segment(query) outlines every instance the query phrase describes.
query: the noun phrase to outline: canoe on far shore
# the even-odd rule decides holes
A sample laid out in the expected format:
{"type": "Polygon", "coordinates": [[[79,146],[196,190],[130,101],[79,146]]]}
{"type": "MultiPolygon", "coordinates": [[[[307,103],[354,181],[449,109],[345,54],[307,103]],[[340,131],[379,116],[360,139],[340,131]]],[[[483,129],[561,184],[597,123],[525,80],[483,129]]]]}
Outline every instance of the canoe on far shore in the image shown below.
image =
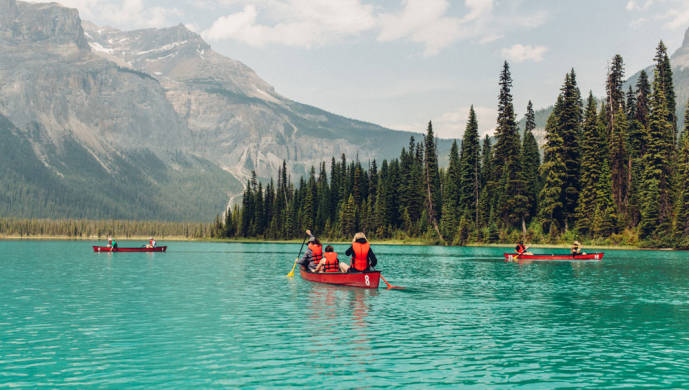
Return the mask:
{"type": "Polygon", "coordinates": [[[97,253],[104,252],[166,252],[167,246],[163,246],[150,248],[140,247],[121,247],[115,248],[103,246],[93,246],[93,250],[97,253]]]}
{"type": "Polygon", "coordinates": [[[304,280],[321,283],[354,287],[375,289],[378,288],[380,276],[380,271],[360,272],[345,273],[337,272],[318,273],[308,272],[302,269],[300,270],[301,276],[304,280]]]}
{"type": "Polygon", "coordinates": [[[505,260],[506,262],[523,261],[577,261],[581,260],[588,261],[601,261],[605,253],[600,253],[596,253],[577,255],[544,254],[522,255],[517,256],[515,253],[504,253],[505,260]]]}

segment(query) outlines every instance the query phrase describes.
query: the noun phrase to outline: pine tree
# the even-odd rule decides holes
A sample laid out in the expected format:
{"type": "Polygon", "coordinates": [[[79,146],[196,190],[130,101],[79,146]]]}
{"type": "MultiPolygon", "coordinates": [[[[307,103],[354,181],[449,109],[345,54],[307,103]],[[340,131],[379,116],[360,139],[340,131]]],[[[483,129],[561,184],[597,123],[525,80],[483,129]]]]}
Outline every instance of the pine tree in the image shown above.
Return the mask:
{"type": "Polygon", "coordinates": [[[511,91],[512,81],[508,63],[505,61],[500,75],[497,126],[495,132],[496,143],[493,149],[492,164],[493,172],[489,180],[489,192],[493,192],[495,206],[501,226],[506,227],[517,226],[527,211],[527,198],[525,194],[525,184],[522,178],[521,167],[521,144],[516,123],[511,91]]]}
{"type": "Polygon", "coordinates": [[[674,231],[680,247],[686,248],[689,247],[689,184],[689,154],[689,103],[685,112],[684,121],[684,129],[680,136],[679,145],[677,156],[677,182],[682,184],[677,186],[677,192],[675,206],[674,231]]]}
{"type": "Polygon", "coordinates": [[[538,204],[538,197],[541,187],[541,182],[539,173],[540,161],[540,155],[537,142],[533,134],[536,125],[532,102],[528,101],[527,112],[525,118],[525,126],[524,137],[522,147],[522,167],[523,177],[526,184],[526,193],[529,205],[528,214],[529,218],[537,216],[538,204]]]}
{"type": "Polygon", "coordinates": [[[426,207],[429,218],[435,229],[437,234],[443,239],[438,226],[438,220],[441,216],[442,199],[440,177],[438,167],[437,154],[435,144],[435,140],[432,127],[432,123],[429,121],[425,138],[424,161],[424,173],[426,189],[426,207]]]}
{"type": "Polygon", "coordinates": [[[600,152],[605,149],[604,134],[607,130],[603,122],[596,115],[596,104],[591,92],[588,98],[584,120],[581,147],[582,156],[581,175],[581,190],[576,213],[576,229],[579,234],[585,235],[602,235],[607,236],[616,230],[617,219],[613,200],[609,165],[607,155],[600,152]]]}
{"type": "Polygon", "coordinates": [[[356,221],[355,217],[356,209],[353,194],[350,194],[342,209],[340,218],[341,222],[341,230],[342,234],[346,237],[353,235],[356,231],[356,221]]]}
{"type": "Polygon", "coordinates": [[[656,55],[654,59],[656,64],[655,67],[655,77],[659,78],[665,95],[668,113],[667,119],[672,126],[672,130],[666,134],[669,143],[673,146],[675,141],[677,128],[676,107],[676,97],[673,82],[673,76],[669,57],[667,53],[667,50],[662,40],[658,44],[656,51],[656,55]]]}
{"type": "Polygon", "coordinates": [[[457,143],[455,140],[451,147],[449,160],[449,164],[443,187],[443,191],[442,214],[440,226],[441,233],[445,237],[454,237],[457,229],[460,213],[460,196],[461,198],[460,187],[461,183],[460,158],[457,143]]]}
{"type": "Polygon", "coordinates": [[[564,194],[564,205],[565,229],[574,222],[574,216],[579,196],[579,173],[581,165],[581,151],[579,145],[579,141],[581,137],[581,122],[582,118],[581,95],[577,86],[576,76],[573,69],[565,78],[565,82],[562,88],[562,106],[558,115],[558,123],[557,128],[564,143],[563,148],[564,155],[562,157],[566,168],[564,194]]]}
{"type": "Polygon", "coordinates": [[[644,168],[641,183],[641,219],[640,224],[642,238],[655,238],[666,237],[670,226],[669,209],[670,205],[669,192],[670,163],[667,152],[669,140],[668,136],[672,131],[672,124],[669,120],[668,108],[663,82],[656,69],[653,85],[653,92],[651,102],[651,109],[645,145],[645,152],[642,158],[644,168]]]}
{"type": "MultiPolygon", "coordinates": [[[[480,142],[478,132],[478,124],[473,104],[470,109],[469,115],[462,142],[461,155],[459,159],[458,172],[458,190],[459,196],[456,204],[463,214],[469,220],[473,220],[476,224],[478,220],[478,204],[480,189],[480,142]]],[[[449,173],[452,166],[450,163],[449,173]]],[[[452,162],[452,153],[450,159],[452,162]]]]}
{"type": "Polygon", "coordinates": [[[546,128],[546,144],[544,150],[544,161],[540,169],[541,176],[544,178],[544,184],[540,194],[539,201],[540,211],[539,209],[541,223],[544,231],[554,235],[563,231],[565,226],[564,191],[567,173],[567,169],[564,159],[565,154],[564,147],[564,142],[558,128],[559,116],[562,105],[563,98],[561,94],[552,112],[547,121],[546,128]]]}

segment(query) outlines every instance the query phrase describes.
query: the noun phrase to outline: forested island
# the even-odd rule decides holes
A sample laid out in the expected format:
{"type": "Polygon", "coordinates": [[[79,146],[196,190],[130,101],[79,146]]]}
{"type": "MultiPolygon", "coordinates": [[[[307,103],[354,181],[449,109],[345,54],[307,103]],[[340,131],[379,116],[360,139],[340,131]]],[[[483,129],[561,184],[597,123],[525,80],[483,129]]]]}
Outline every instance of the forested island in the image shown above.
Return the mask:
{"type": "Polygon", "coordinates": [[[652,82],[643,70],[635,86],[623,91],[624,67],[621,55],[614,56],[607,75],[605,100],[598,104],[591,92],[583,99],[573,69],[566,74],[552,113],[548,119],[542,157],[534,135],[535,122],[532,104],[528,103],[523,137],[518,129],[511,90],[513,81],[507,61],[500,72],[497,125],[493,138],[479,139],[477,118],[472,106],[460,148],[456,142],[452,145],[447,169],[439,167],[432,124],[428,123],[426,134],[418,141],[412,137],[397,159],[375,162],[346,161],[345,156],[311,168],[309,175],[292,184],[285,162],[276,178],[265,184],[257,181],[255,174],[246,184],[242,202],[216,218],[210,233],[216,238],[249,238],[284,239],[299,238],[306,227],[329,239],[347,239],[356,231],[364,231],[373,239],[415,239],[442,244],[461,245],[472,243],[512,242],[522,239],[535,243],[560,243],[578,239],[597,244],[687,248],[689,244],[689,156],[689,109],[684,122],[684,131],[679,131],[671,66],[662,40],[656,50],[652,82]]]}

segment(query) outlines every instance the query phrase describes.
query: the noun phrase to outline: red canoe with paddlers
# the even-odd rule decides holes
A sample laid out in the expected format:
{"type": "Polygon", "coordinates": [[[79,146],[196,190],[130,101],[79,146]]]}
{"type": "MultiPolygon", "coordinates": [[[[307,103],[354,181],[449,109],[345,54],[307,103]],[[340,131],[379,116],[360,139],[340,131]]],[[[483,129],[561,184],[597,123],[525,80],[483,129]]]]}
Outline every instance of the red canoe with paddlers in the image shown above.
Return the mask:
{"type": "Polygon", "coordinates": [[[103,252],[166,252],[167,246],[154,247],[150,248],[142,247],[118,247],[116,248],[104,246],[93,246],[93,250],[98,253],[103,252]]]}
{"type": "Polygon", "coordinates": [[[339,272],[313,273],[301,269],[300,272],[303,279],[314,282],[362,288],[378,288],[380,277],[380,271],[360,272],[343,273],[339,272]]]}
{"type": "Polygon", "coordinates": [[[604,253],[596,253],[576,255],[554,254],[541,254],[525,255],[527,254],[518,255],[514,253],[504,253],[505,260],[506,262],[523,261],[577,261],[581,260],[588,261],[599,261],[603,259],[604,253]]]}

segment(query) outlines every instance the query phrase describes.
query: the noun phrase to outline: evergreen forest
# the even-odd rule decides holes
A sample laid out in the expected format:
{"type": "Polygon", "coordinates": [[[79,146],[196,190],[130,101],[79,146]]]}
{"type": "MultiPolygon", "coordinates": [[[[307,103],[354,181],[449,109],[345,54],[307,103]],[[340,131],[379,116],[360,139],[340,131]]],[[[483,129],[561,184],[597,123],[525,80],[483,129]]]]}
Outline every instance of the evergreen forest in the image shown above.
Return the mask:
{"type": "Polygon", "coordinates": [[[282,239],[301,238],[306,227],[328,239],[350,239],[355,231],[363,231],[372,239],[420,239],[427,242],[450,245],[518,241],[549,243],[569,242],[576,239],[598,244],[617,244],[653,247],[689,247],[689,112],[685,113],[684,129],[678,129],[677,105],[670,63],[666,48],[661,40],[656,50],[652,76],[643,71],[635,85],[624,90],[624,62],[620,55],[612,57],[605,83],[606,96],[596,101],[591,92],[582,97],[574,69],[566,74],[545,129],[545,143],[540,150],[533,133],[536,126],[533,105],[528,103],[523,132],[518,129],[512,94],[512,77],[507,61],[500,71],[497,123],[493,137],[479,138],[477,116],[471,107],[462,141],[451,146],[448,167],[439,167],[432,122],[428,123],[425,135],[410,139],[397,158],[380,162],[348,161],[344,155],[311,168],[309,174],[293,184],[284,161],[277,177],[266,183],[258,182],[254,175],[246,184],[241,204],[230,208],[211,225],[213,237],[282,239]]]}

